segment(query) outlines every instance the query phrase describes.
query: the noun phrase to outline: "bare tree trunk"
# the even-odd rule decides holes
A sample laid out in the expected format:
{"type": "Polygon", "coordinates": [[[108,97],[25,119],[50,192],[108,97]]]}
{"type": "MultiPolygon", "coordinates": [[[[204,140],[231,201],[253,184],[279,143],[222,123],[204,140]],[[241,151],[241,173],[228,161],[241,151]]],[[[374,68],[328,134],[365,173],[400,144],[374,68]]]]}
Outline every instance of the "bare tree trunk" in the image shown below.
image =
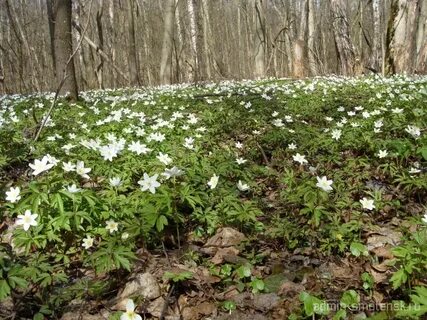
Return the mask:
{"type": "Polygon", "coordinates": [[[417,28],[416,43],[416,59],[415,72],[423,74],[427,74],[427,1],[423,0],[425,1],[421,1],[420,8],[418,24],[417,28]]]}
{"type": "Polygon", "coordinates": [[[192,67],[193,71],[191,73],[192,78],[189,80],[196,81],[196,71],[198,62],[197,59],[197,50],[198,52],[196,37],[197,37],[196,26],[196,22],[194,6],[193,0],[187,0],[187,5],[190,22],[190,37],[191,47],[193,54],[194,58],[192,62],[193,63],[191,67],[192,67]]]}
{"type": "Polygon", "coordinates": [[[160,74],[160,84],[167,84],[171,83],[171,71],[172,67],[171,63],[173,44],[173,32],[175,9],[175,0],[168,0],[166,7],[166,12],[164,22],[164,29],[162,49],[161,55],[160,74]]]}
{"type": "Polygon", "coordinates": [[[65,81],[60,91],[60,94],[64,94],[68,93],[73,100],[78,99],[78,90],[76,78],[74,62],[73,57],[69,62],[69,60],[73,53],[71,22],[72,18],[72,0],[55,0],[54,21],[55,25],[54,30],[54,43],[56,59],[55,68],[56,66],[56,86],[58,87],[63,80],[65,74],[65,81]]]}
{"type": "Polygon", "coordinates": [[[347,76],[353,75],[361,73],[361,65],[360,61],[357,61],[357,56],[356,50],[351,40],[349,24],[347,14],[346,2],[343,0],[331,0],[331,5],[333,16],[333,27],[335,43],[338,57],[340,73],[347,76]]]}
{"type": "Polygon", "coordinates": [[[55,70],[56,68],[55,63],[56,59],[55,55],[54,36],[54,21],[53,2],[55,0],[47,0],[46,3],[47,7],[48,19],[49,32],[50,40],[50,46],[51,56],[53,63],[54,69],[54,73],[56,72],[55,70]]]}
{"type": "Polygon", "coordinates": [[[293,76],[299,78],[306,76],[305,52],[307,23],[308,0],[305,0],[302,6],[301,15],[301,20],[300,27],[298,31],[297,37],[294,41],[293,46],[293,53],[294,61],[293,72],[293,76]]]}
{"type": "MultiPolygon", "coordinates": [[[[99,42],[99,48],[104,51],[104,35],[102,25],[102,21],[104,2],[103,0],[100,0],[100,5],[98,10],[96,14],[96,22],[98,34],[99,42]]],[[[103,71],[104,61],[103,57],[104,56],[100,55],[100,61],[97,67],[96,68],[96,72],[98,83],[98,85],[100,89],[104,89],[103,71]]]]}
{"type": "Polygon", "coordinates": [[[315,34],[315,5],[314,0],[308,0],[308,38],[307,42],[308,54],[308,61],[309,65],[310,73],[313,76],[318,74],[317,61],[316,63],[315,52],[315,47],[314,42],[316,37],[315,34]]]}
{"type": "Polygon", "coordinates": [[[387,63],[387,74],[407,72],[411,73],[414,69],[416,61],[416,29],[418,24],[419,10],[420,9],[418,0],[392,0],[391,6],[391,10],[387,33],[387,44],[388,48],[387,63]]]}
{"type": "Polygon", "coordinates": [[[196,25],[196,67],[195,80],[196,82],[204,80],[207,78],[206,71],[206,64],[204,50],[204,27],[202,9],[202,3],[198,0],[193,0],[193,7],[196,25]]]}
{"type": "Polygon", "coordinates": [[[254,62],[255,66],[254,71],[254,75],[257,79],[265,76],[265,72],[266,40],[266,34],[265,11],[265,0],[255,0],[254,4],[255,14],[255,24],[254,53],[254,62]]]}
{"type": "Polygon", "coordinates": [[[210,20],[209,11],[208,5],[206,0],[202,0],[201,13],[201,18],[203,22],[203,42],[204,60],[206,71],[206,77],[207,79],[211,79],[210,59],[209,58],[209,47],[208,40],[210,36],[209,31],[210,20]]]}
{"type": "Polygon", "coordinates": [[[373,0],[372,2],[373,16],[373,27],[374,25],[373,38],[372,63],[371,65],[373,69],[378,70],[380,69],[380,63],[382,60],[381,30],[380,28],[381,24],[380,1],[381,0],[373,0]]]}
{"type": "Polygon", "coordinates": [[[134,4],[134,0],[128,0],[128,24],[129,22],[128,29],[129,44],[128,53],[128,63],[130,79],[130,85],[137,86],[141,85],[139,76],[138,59],[136,46],[135,35],[135,27],[134,12],[135,8],[134,4]]]}
{"type": "Polygon", "coordinates": [[[20,60],[23,65],[25,61],[28,61],[31,74],[30,77],[34,87],[38,91],[40,91],[40,84],[38,78],[38,73],[36,72],[38,65],[37,57],[32,54],[28,41],[23,28],[18,18],[14,7],[12,4],[11,0],[6,0],[6,7],[9,18],[18,40],[25,50],[27,55],[24,59],[20,60]],[[36,60],[34,65],[33,60],[34,59],[36,60]]]}

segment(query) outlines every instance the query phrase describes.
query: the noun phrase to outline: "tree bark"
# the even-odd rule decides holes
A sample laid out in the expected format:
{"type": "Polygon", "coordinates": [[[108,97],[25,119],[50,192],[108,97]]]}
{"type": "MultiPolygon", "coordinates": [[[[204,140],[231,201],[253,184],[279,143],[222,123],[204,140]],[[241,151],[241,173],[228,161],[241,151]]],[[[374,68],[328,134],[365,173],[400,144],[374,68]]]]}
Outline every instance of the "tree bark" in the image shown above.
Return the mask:
{"type": "Polygon", "coordinates": [[[265,76],[265,71],[266,41],[266,34],[265,11],[265,0],[255,0],[254,4],[255,14],[255,24],[254,53],[254,66],[255,64],[254,73],[254,78],[261,78],[265,76]]]}
{"type": "Polygon", "coordinates": [[[386,42],[386,65],[385,70],[386,74],[400,73],[405,72],[412,73],[416,64],[416,52],[417,40],[416,33],[418,22],[420,6],[418,0],[391,0],[390,14],[388,24],[386,42]]]}
{"type": "Polygon", "coordinates": [[[175,15],[175,0],[168,0],[168,2],[166,5],[166,12],[164,22],[164,29],[162,49],[161,55],[160,74],[160,84],[167,84],[171,83],[171,73],[172,67],[171,63],[173,44],[173,30],[175,15]]]}
{"type": "Polygon", "coordinates": [[[318,67],[315,56],[315,28],[316,30],[315,23],[315,5],[314,0],[308,0],[308,36],[307,43],[308,53],[307,51],[309,67],[311,76],[314,76],[318,74],[318,67]]]}
{"type": "Polygon", "coordinates": [[[135,7],[134,4],[134,0],[128,0],[128,36],[129,40],[128,57],[128,65],[130,78],[130,86],[137,86],[141,85],[139,76],[138,59],[136,46],[135,35],[135,28],[134,11],[135,7]]]}
{"type": "Polygon", "coordinates": [[[65,80],[59,94],[64,94],[68,93],[70,97],[75,101],[78,97],[78,90],[75,71],[74,61],[72,57],[73,50],[71,26],[72,14],[72,0],[56,0],[54,7],[54,46],[56,61],[55,65],[56,69],[56,85],[58,88],[65,77],[65,80]]]}
{"type": "Polygon", "coordinates": [[[361,66],[360,61],[357,60],[357,53],[350,36],[350,29],[347,14],[346,2],[343,0],[331,0],[331,7],[333,15],[333,29],[335,42],[338,58],[338,62],[340,73],[346,76],[349,76],[361,73],[361,66]]]}

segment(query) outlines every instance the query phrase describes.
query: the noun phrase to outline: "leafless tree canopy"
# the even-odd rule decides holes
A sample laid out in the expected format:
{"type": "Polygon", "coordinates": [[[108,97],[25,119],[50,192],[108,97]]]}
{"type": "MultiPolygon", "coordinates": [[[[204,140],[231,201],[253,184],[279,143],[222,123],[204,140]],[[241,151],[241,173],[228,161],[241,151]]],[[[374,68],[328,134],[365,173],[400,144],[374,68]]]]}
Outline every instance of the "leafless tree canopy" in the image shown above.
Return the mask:
{"type": "Polygon", "coordinates": [[[0,0],[0,93],[47,91],[55,90],[64,73],[66,77],[63,90],[71,93],[87,89],[164,84],[195,81],[265,77],[303,77],[329,74],[356,75],[371,73],[427,73],[427,0],[0,0]],[[78,48],[70,63],[66,64],[74,48],[78,48]]]}

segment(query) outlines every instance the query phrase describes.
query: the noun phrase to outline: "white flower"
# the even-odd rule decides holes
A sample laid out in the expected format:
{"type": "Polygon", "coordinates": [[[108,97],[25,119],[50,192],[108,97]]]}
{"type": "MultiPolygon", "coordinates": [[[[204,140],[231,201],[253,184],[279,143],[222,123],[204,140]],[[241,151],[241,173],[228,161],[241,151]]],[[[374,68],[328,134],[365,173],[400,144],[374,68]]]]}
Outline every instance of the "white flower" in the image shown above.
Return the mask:
{"type": "Polygon", "coordinates": [[[75,165],[70,162],[63,162],[63,166],[62,166],[64,171],[66,172],[75,171],[76,165],[75,165]]]}
{"type": "Polygon", "coordinates": [[[107,145],[105,146],[101,146],[99,149],[100,152],[102,157],[104,158],[104,160],[112,161],[113,159],[113,158],[117,157],[118,153],[118,150],[111,145],[107,145]]]}
{"type": "Polygon", "coordinates": [[[20,192],[20,188],[18,187],[15,188],[11,187],[6,193],[6,200],[12,202],[10,203],[14,203],[20,200],[21,199],[20,192]]]}
{"type": "Polygon", "coordinates": [[[139,141],[133,142],[135,141],[132,141],[127,150],[137,153],[138,155],[147,153],[152,150],[148,148],[147,148],[145,144],[141,144],[139,141]]]}
{"type": "Polygon", "coordinates": [[[82,245],[86,250],[93,246],[94,239],[92,238],[88,235],[84,240],[83,238],[83,243],[82,245]]]}
{"type": "Polygon", "coordinates": [[[399,114],[403,112],[403,109],[399,108],[395,107],[397,108],[395,108],[391,110],[393,112],[391,113],[398,114],[399,114]]]}
{"type": "Polygon", "coordinates": [[[76,167],[76,173],[80,175],[80,176],[84,178],[89,179],[89,175],[87,175],[91,170],[91,168],[85,168],[84,166],[84,162],[82,161],[78,161],[76,167]]]}
{"type": "Polygon", "coordinates": [[[342,131],[338,129],[334,129],[332,132],[332,138],[336,140],[337,140],[341,137],[342,131]]]}
{"type": "Polygon", "coordinates": [[[330,186],[334,183],[333,182],[332,180],[328,180],[326,176],[321,177],[321,178],[317,176],[317,182],[316,186],[327,192],[332,190],[334,189],[330,186]]]}
{"type": "Polygon", "coordinates": [[[165,140],[165,135],[161,133],[152,133],[147,137],[147,141],[154,141],[161,142],[165,140]]]}
{"type": "Polygon", "coordinates": [[[247,162],[247,160],[243,158],[239,157],[241,158],[236,158],[236,163],[240,165],[241,164],[243,164],[247,162]]]}
{"type": "Polygon", "coordinates": [[[72,184],[72,185],[67,187],[67,191],[71,193],[76,193],[82,190],[79,188],[77,188],[76,184],[72,184]]]}
{"type": "Polygon", "coordinates": [[[155,194],[156,190],[161,184],[157,181],[158,175],[159,174],[156,174],[150,177],[147,173],[144,173],[143,178],[143,180],[138,181],[138,183],[141,187],[141,190],[144,191],[148,190],[153,194],[155,194]]]}
{"type": "Polygon", "coordinates": [[[377,155],[379,158],[385,158],[388,154],[387,150],[380,150],[377,155]]]}
{"type": "Polygon", "coordinates": [[[408,125],[406,129],[404,130],[407,132],[411,135],[416,139],[420,136],[420,129],[418,127],[414,126],[408,125]]]}
{"type": "Polygon", "coordinates": [[[363,209],[372,210],[375,208],[374,201],[375,200],[369,199],[368,199],[365,197],[362,199],[358,201],[362,204],[363,209]]]}
{"type": "Polygon", "coordinates": [[[308,163],[308,162],[305,158],[305,156],[298,153],[297,154],[293,156],[293,160],[301,164],[308,163]]]}
{"type": "Polygon", "coordinates": [[[289,145],[288,143],[288,148],[291,150],[295,150],[297,147],[298,146],[294,143],[290,143],[289,145]]]}
{"type": "Polygon", "coordinates": [[[423,218],[422,219],[423,222],[427,224],[427,210],[426,213],[425,213],[423,218]]]}
{"type": "Polygon", "coordinates": [[[42,172],[46,171],[53,167],[54,165],[53,163],[49,163],[48,157],[46,156],[44,156],[41,160],[35,159],[34,164],[29,164],[30,168],[31,168],[34,170],[32,174],[36,176],[42,172]]]}
{"type": "Polygon", "coordinates": [[[414,174],[422,172],[421,171],[421,170],[415,167],[411,167],[409,171],[410,174],[414,174]]]}
{"type": "Polygon", "coordinates": [[[126,303],[126,312],[121,315],[120,320],[142,320],[141,316],[135,313],[135,306],[133,300],[129,299],[128,299],[126,303]]]}
{"type": "Polygon", "coordinates": [[[59,160],[49,154],[47,154],[46,157],[49,163],[53,164],[54,166],[58,164],[59,160]]]}
{"type": "Polygon", "coordinates": [[[278,127],[282,127],[286,124],[284,124],[282,119],[274,119],[272,123],[273,123],[274,126],[278,127]]]}
{"type": "Polygon", "coordinates": [[[242,180],[239,180],[237,184],[238,189],[243,192],[249,190],[249,188],[248,184],[245,184],[240,181],[242,180]]]}
{"type": "Polygon", "coordinates": [[[169,165],[172,161],[172,159],[168,156],[170,155],[164,154],[161,152],[160,151],[157,157],[157,159],[161,162],[166,165],[169,165]]]}
{"type": "Polygon", "coordinates": [[[114,178],[110,178],[109,181],[111,186],[116,187],[120,186],[122,183],[121,178],[119,177],[112,177],[114,178]]]}
{"type": "Polygon", "coordinates": [[[243,144],[240,142],[236,142],[235,145],[236,148],[241,149],[243,148],[243,144]]]}
{"type": "Polygon", "coordinates": [[[38,215],[39,214],[32,214],[30,210],[26,210],[24,214],[25,215],[18,215],[18,219],[16,223],[18,225],[23,225],[23,228],[26,232],[30,227],[31,226],[37,226],[37,222],[36,219],[38,215]]]}
{"type": "Polygon", "coordinates": [[[161,174],[167,179],[179,176],[181,176],[183,173],[184,172],[175,166],[170,169],[165,168],[167,169],[161,174]]]}
{"type": "Polygon", "coordinates": [[[129,235],[129,233],[125,232],[121,235],[121,239],[124,240],[128,239],[129,235]]]}
{"type": "Polygon", "coordinates": [[[118,223],[112,220],[108,220],[106,223],[106,228],[110,233],[111,234],[116,231],[118,231],[118,223]]]}
{"type": "Polygon", "coordinates": [[[207,183],[210,187],[210,189],[215,189],[217,185],[219,180],[219,175],[218,177],[215,173],[210,179],[211,180],[207,183]]]}
{"type": "Polygon", "coordinates": [[[185,143],[183,144],[184,146],[185,147],[189,149],[194,149],[194,138],[190,137],[186,137],[188,138],[185,138],[185,143]]]}

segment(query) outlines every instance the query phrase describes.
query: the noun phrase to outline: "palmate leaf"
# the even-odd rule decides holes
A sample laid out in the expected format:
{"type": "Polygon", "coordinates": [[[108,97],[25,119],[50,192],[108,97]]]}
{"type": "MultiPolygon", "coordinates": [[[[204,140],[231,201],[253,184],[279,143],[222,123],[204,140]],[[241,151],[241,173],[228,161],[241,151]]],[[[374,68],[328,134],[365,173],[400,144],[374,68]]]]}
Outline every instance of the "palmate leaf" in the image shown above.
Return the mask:
{"type": "Polygon", "coordinates": [[[11,289],[7,281],[3,279],[1,280],[0,281],[0,300],[2,300],[9,296],[11,289]]]}
{"type": "Polygon", "coordinates": [[[423,315],[427,314],[427,287],[418,286],[414,288],[415,294],[410,295],[412,303],[405,308],[397,312],[396,316],[400,318],[407,318],[418,319],[423,315]]]}

